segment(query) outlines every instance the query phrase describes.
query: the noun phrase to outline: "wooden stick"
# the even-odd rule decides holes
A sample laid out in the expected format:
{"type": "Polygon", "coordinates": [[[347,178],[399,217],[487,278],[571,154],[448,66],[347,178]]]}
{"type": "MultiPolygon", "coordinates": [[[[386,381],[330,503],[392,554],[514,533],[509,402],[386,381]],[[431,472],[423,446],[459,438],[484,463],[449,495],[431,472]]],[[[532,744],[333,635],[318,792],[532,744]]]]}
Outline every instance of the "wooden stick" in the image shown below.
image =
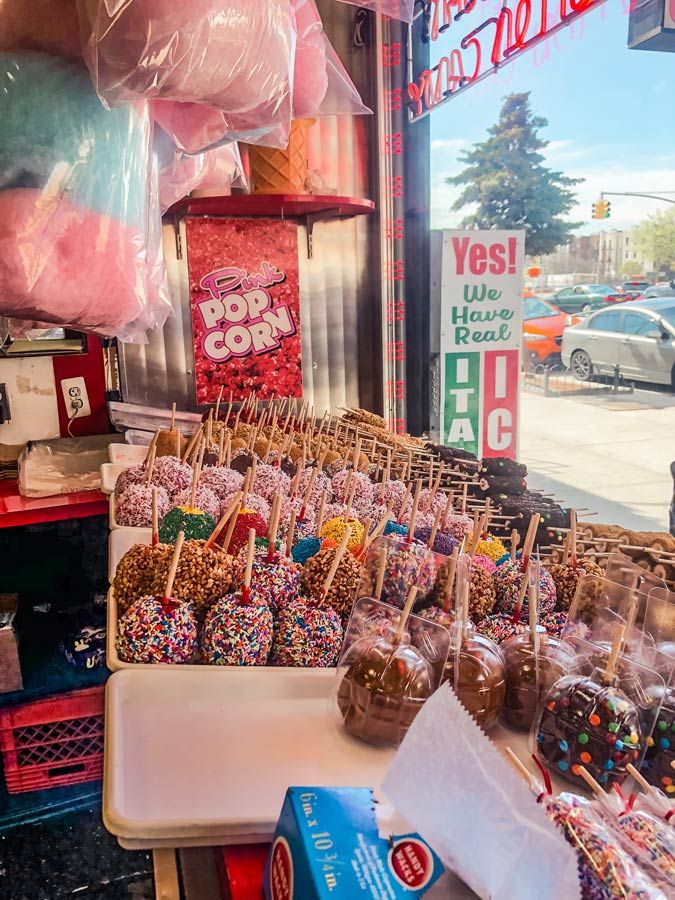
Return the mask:
{"type": "Polygon", "coordinates": [[[242,600],[243,604],[250,604],[250,591],[252,568],[254,558],[256,533],[254,528],[250,528],[248,534],[247,554],[244,575],[242,593],[242,600]]]}
{"type": "Polygon", "coordinates": [[[332,584],[347,547],[351,532],[346,528],[332,563],[323,585],[321,597],[324,602],[332,584]]]}
{"type": "Polygon", "coordinates": [[[466,643],[468,639],[469,600],[470,584],[470,569],[468,578],[464,579],[462,586],[461,624],[462,632],[462,644],[466,643]]]}
{"type": "Polygon", "coordinates": [[[225,466],[230,469],[231,461],[231,442],[232,444],[231,434],[228,433],[226,438],[225,461],[225,466]]]}
{"type": "Polygon", "coordinates": [[[157,487],[153,485],[152,492],[152,545],[157,546],[159,542],[158,525],[158,502],[157,487]]]}
{"type": "Polygon", "coordinates": [[[569,557],[571,538],[571,532],[567,532],[563,546],[563,551],[562,564],[565,565],[568,563],[569,557]]]}
{"type": "Polygon", "coordinates": [[[397,523],[400,524],[402,523],[404,518],[407,511],[407,506],[412,492],[412,488],[410,482],[406,486],[406,493],[403,499],[398,517],[397,518],[397,523]]]}
{"type": "Polygon", "coordinates": [[[615,627],[613,635],[611,651],[604,671],[603,678],[606,684],[611,683],[618,658],[623,642],[627,627],[627,623],[621,623],[615,627]]]}
{"type": "Polygon", "coordinates": [[[407,540],[411,541],[414,534],[415,523],[418,513],[421,489],[421,479],[416,482],[411,514],[409,522],[407,540]]]}
{"type": "MultiPolygon", "coordinates": [[[[286,554],[289,558],[291,555],[297,514],[295,508],[291,513],[289,526],[286,541],[286,554]]],[[[349,530],[345,533],[349,534],[349,530]]]]}
{"type": "Polygon", "coordinates": [[[529,783],[532,779],[532,775],[519,758],[509,746],[504,748],[506,754],[519,772],[529,783]]]}
{"type": "Polygon", "coordinates": [[[276,549],[276,542],[281,510],[281,494],[276,494],[273,502],[268,529],[268,562],[272,562],[276,549]]]}
{"type": "Polygon", "coordinates": [[[634,767],[632,763],[628,763],[625,768],[638,785],[642,788],[645,793],[649,794],[654,790],[653,786],[649,783],[639,771],[634,767]]]}
{"type": "Polygon", "coordinates": [[[578,771],[582,778],[597,796],[606,796],[604,790],[592,775],[588,771],[584,766],[579,766],[578,771]]]}
{"type": "Polygon", "coordinates": [[[219,391],[215,408],[214,419],[218,420],[219,415],[219,411],[223,395],[224,389],[224,384],[221,384],[219,391]]]}
{"type": "Polygon", "coordinates": [[[199,478],[201,473],[201,469],[199,464],[197,464],[194,469],[193,472],[190,496],[190,500],[189,505],[191,509],[195,507],[197,487],[199,478]]]}
{"type": "Polygon", "coordinates": [[[154,443],[151,447],[148,459],[147,460],[145,481],[146,479],[146,485],[150,485],[152,477],[156,455],[156,446],[154,443]]]}
{"type": "Polygon", "coordinates": [[[347,522],[350,520],[351,516],[355,490],[356,486],[355,482],[351,482],[350,489],[347,498],[346,506],[344,516],[345,521],[347,522]]]}
{"type": "Polygon", "coordinates": [[[172,403],[171,417],[170,428],[170,432],[173,432],[175,427],[176,407],[176,402],[172,403]]]}
{"type": "Polygon", "coordinates": [[[185,536],[184,532],[180,531],[177,536],[171,564],[168,575],[165,590],[165,599],[170,599],[173,589],[181,552],[185,536]]]}
{"type": "Polygon", "coordinates": [[[324,523],[325,509],[327,498],[327,491],[325,487],[321,493],[317,516],[315,532],[319,536],[324,523]]]}
{"type": "Polygon", "coordinates": [[[233,392],[234,391],[230,390],[229,394],[227,410],[223,420],[226,425],[228,423],[231,414],[233,403],[233,392]]]}
{"type": "Polygon", "coordinates": [[[301,501],[300,520],[304,521],[307,503],[308,503],[318,472],[317,468],[313,467],[301,501]]]}
{"type": "Polygon", "coordinates": [[[427,543],[429,549],[433,550],[436,538],[439,528],[442,510],[439,506],[435,515],[429,539],[427,543]]]}
{"type": "Polygon", "coordinates": [[[362,555],[364,555],[375,540],[381,535],[390,519],[392,506],[390,502],[387,506],[384,514],[379,522],[367,540],[362,551],[362,555]]]}
{"type": "Polygon", "coordinates": [[[181,454],[180,450],[181,446],[181,433],[177,429],[175,439],[175,457],[180,459],[181,454]]]}
{"type": "Polygon", "coordinates": [[[577,515],[576,510],[571,510],[570,517],[570,522],[571,528],[570,532],[571,548],[571,563],[574,568],[576,568],[578,564],[577,551],[577,515]]]}
{"type": "Polygon", "coordinates": [[[481,520],[479,520],[478,513],[474,510],[473,519],[473,526],[471,542],[470,556],[472,560],[476,554],[479,539],[481,520]]]}
{"type": "Polygon", "coordinates": [[[382,593],[387,559],[387,553],[386,548],[383,547],[380,553],[377,572],[374,594],[374,599],[380,601],[382,593]]]}
{"type": "Polygon", "coordinates": [[[194,446],[199,439],[201,435],[203,427],[204,426],[200,425],[192,436],[184,452],[182,459],[185,462],[188,458],[194,446]]]}
{"type": "Polygon", "coordinates": [[[405,628],[415,602],[417,595],[419,589],[417,585],[413,585],[410,589],[408,595],[405,605],[400,615],[395,635],[392,642],[394,645],[398,645],[402,640],[405,628]]]}
{"type": "Polygon", "coordinates": [[[458,547],[455,547],[448,563],[448,573],[444,591],[444,608],[447,613],[452,609],[452,597],[459,556],[459,552],[458,547]]]}
{"type": "MultiPolygon", "coordinates": [[[[204,549],[210,549],[215,544],[217,539],[227,523],[230,521],[234,513],[239,511],[238,507],[240,507],[241,503],[242,493],[238,492],[233,496],[232,500],[216,525],[213,531],[204,545],[204,549]]],[[[229,540],[226,545],[229,544],[229,540]]]]}
{"type": "Polygon", "coordinates": [[[366,518],[363,523],[363,537],[360,543],[354,552],[357,558],[361,556],[363,552],[367,542],[369,535],[372,522],[372,518],[366,518]]]}
{"type": "Polygon", "coordinates": [[[466,515],[467,502],[468,494],[468,482],[465,482],[463,488],[462,504],[461,509],[463,515],[466,515]]]}
{"type": "Polygon", "coordinates": [[[219,468],[223,466],[224,451],[225,431],[221,427],[219,441],[218,459],[217,464],[219,468]]]}
{"type": "Polygon", "coordinates": [[[515,560],[517,553],[517,549],[520,538],[519,533],[515,528],[511,532],[511,536],[510,541],[511,547],[510,551],[511,559],[515,560]]]}
{"type": "Polygon", "coordinates": [[[222,544],[224,552],[227,553],[237,521],[239,515],[243,506],[243,493],[242,496],[238,501],[233,515],[230,520],[229,526],[222,544]]]}

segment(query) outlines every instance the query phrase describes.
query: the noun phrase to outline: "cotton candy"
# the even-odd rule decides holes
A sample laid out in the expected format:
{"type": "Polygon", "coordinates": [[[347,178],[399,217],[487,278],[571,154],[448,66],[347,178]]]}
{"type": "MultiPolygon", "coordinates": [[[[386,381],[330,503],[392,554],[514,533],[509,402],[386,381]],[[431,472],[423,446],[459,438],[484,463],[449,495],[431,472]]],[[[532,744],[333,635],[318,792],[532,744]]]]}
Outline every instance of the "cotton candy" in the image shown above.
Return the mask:
{"type": "Polygon", "coordinates": [[[291,0],[191,0],[177,3],[169,0],[79,0],[80,15],[89,33],[84,50],[85,59],[100,97],[110,105],[140,98],[199,103],[216,108],[224,112],[230,136],[246,133],[259,134],[280,127],[287,138],[290,126],[294,41],[291,0]]]}

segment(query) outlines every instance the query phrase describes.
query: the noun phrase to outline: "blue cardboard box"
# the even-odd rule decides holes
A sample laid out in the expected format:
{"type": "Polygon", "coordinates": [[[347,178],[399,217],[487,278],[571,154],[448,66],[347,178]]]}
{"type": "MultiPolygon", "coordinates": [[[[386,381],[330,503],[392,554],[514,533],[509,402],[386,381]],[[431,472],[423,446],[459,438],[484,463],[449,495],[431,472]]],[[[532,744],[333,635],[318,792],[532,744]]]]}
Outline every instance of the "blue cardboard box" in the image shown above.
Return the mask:
{"type": "Polygon", "coordinates": [[[386,839],[379,836],[372,793],[368,788],[336,788],[292,787],[287,791],[264,876],[265,900],[324,900],[329,897],[345,900],[407,900],[423,896],[444,871],[441,862],[419,835],[400,835],[386,839]]]}

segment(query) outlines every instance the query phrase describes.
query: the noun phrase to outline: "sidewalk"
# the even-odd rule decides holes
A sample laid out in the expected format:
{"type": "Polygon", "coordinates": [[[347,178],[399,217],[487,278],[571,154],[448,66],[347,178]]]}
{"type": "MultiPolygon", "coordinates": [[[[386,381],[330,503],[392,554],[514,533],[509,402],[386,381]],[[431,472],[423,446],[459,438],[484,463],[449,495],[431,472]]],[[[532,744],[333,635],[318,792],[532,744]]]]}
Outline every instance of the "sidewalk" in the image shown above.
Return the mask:
{"type": "Polygon", "coordinates": [[[585,507],[598,514],[592,521],[621,525],[636,530],[668,530],[668,510],[673,488],[669,465],[675,457],[675,396],[667,392],[637,390],[631,395],[584,398],[548,398],[526,391],[522,391],[520,458],[529,468],[528,484],[533,488],[552,493],[566,505],[585,507]]]}

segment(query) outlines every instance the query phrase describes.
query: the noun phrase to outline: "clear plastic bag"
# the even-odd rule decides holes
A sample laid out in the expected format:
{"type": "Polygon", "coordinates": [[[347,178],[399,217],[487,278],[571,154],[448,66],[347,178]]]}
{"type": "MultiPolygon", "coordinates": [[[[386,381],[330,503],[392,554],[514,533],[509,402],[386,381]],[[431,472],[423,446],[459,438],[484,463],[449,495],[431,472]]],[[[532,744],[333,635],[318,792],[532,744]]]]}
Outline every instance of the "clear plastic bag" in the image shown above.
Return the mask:
{"type": "Polygon", "coordinates": [[[448,630],[431,622],[412,616],[406,620],[399,610],[369,598],[362,598],[354,604],[337,672],[337,681],[334,699],[338,719],[350,735],[379,746],[398,746],[421,708],[438,686],[448,653],[450,638],[448,630]]]}
{"type": "Polygon", "coordinates": [[[232,184],[246,188],[246,181],[238,145],[234,143],[224,145],[193,156],[176,153],[170,163],[159,171],[159,198],[162,214],[180,200],[194,191],[213,191],[221,196],[230,194],[232,184]]]}
{"type": "Polygon", "coordinates": [[[40,50],[54,55],[72,59],[81,59],[80,35],[76,0],[32,0],[4,0],[0,5],[0,51],[23,49],[28,50],[40,50]]]}
{"type": "Polygon", "coordinates": [[[639,898],[643,900],[666,900],[666,896],[662,891],[623,849],[618,838],[612,831],[595,808],[586,799],[571,794],[563,793],[556,797],[545,794],[540,800],[551,819],[562,831],[570,845],[574,847],[579,857],[583,897],[624,898],[639,898]]]}
{"type": "Polygon", "coordinates": [[[226,119],[222,111],[197,103],[185,103],[167,100],[154,100],[149,102],[152,119],[172,140],[177,150],[190,154],[196,154],[217,146],[228,140],[226,119]]]}
{"type": "Polygon", "coordinates": [[[0,314],[8,317],[75,328],[125,340],[144,341],[146,330],[163,325],[171,309],[162,254],[156,175],[151,156],[151,124],[146,104],[134,104],[109,112],[101,107],[84,68],[41,53],[19,52],[0,55],[0,314]]]}
{"type": "Polygon", "coordinates": [[[349,115],[370,114],[371,110],[364,105],[356,89],[324,31],[322,21],[314,0],[293,0],[297,33],[297,43],[294,72],[293,93],[293,112],[295,118],[307,118],[329,115],[349,115]]]}
{"type": "Polygon", "coordinates": [[[136,99],[161,99],[203,104],[222,111],[229,138],[252,141],[252,137],[280,128],[287,139],[292,109],[291,97],[295,40],[290,0],[192,0],[186,3],[162,0],[79,0],[80,17],[88,34],[84,55],[97,91],[104,102],[113,105],[136,99]]]}
{"type": "Polygon", "coordinates": [[[415,0],[340,0],[340,2],[347,3],[377,12],[377,13],[409,23],[412,22],[415,0]]]}

